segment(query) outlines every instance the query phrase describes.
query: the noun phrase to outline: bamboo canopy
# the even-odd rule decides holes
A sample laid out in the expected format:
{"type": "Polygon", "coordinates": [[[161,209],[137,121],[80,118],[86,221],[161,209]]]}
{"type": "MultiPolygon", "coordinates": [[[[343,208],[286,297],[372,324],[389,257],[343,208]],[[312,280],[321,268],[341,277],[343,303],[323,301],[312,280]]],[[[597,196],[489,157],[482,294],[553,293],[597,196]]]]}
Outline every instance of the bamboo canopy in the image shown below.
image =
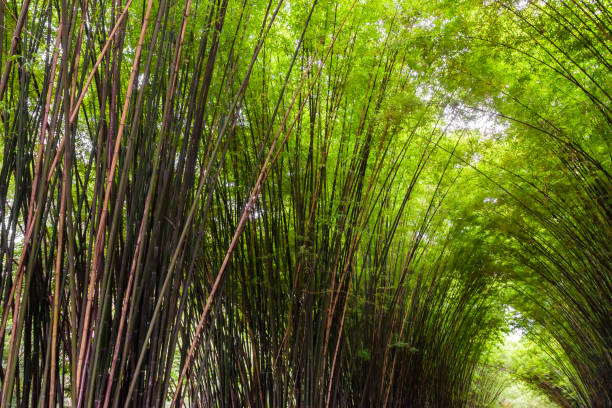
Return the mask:
{"type": "Polygon", "coordinates": [[[612,408],[612,7],[604,0],[439,1],[169,0],[0,1],[0,407],[502,407],[507,378],[527,385],[553,406],[612,408]],[[518,333],[533,348],[513,363],[494,357],[509,333],[518,333]]]}

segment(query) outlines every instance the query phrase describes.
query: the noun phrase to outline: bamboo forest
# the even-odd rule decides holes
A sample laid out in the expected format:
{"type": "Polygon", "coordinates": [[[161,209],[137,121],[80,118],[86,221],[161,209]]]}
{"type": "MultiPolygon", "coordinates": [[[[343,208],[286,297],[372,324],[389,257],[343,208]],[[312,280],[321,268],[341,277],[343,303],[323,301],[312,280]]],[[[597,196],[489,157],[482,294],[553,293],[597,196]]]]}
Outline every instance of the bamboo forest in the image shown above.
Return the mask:
{"type": "Polygon", "coordinates": [[[1,0],[0,17],[0,408],[221,407],[612,408],[612,1],[601,0],[1,0]]]}

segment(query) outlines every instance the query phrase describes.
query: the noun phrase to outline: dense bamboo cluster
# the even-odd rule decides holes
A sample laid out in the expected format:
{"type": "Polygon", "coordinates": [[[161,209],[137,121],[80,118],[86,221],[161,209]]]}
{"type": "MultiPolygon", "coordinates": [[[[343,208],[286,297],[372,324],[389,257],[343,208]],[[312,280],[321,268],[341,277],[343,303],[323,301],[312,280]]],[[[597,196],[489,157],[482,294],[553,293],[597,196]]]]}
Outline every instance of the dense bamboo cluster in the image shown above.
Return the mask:
{"type": "MultiPolygon", "coordinates": [[[[565,181],[554,192],[516,174],[509,186],[477,167],[454,101],[462,90],[451,90],[434,58],[414,68],[423,40],[409,38],[424,23],[398,4],[343,2],[117,0],[0,2],[2,161],[0,172],[0,295],[1,407],[309,406],[482,407],[493,405],[501,386],[481,360],[504,323],[498,257],[474,236],[469,214],[460,220],[451,217],[467,171],[498,189],[525,215],[507,233],[516,244],[505,252],[531,273],[513,281],[526,297],[545,294],[525,302],[548,337],[554,338],[564,353],[555,357],[584,406],[605,407],[612,403],[608,384],[612,383],[612,286],[610,177],[604,164],[544,117],[537,127],[518,115],[508,114],[518,128],[546,135],[565,181]]],[[[602,132],[610,132],[609,61],[611,14],[579,1],[567,6],[574,19],[559,21],[554,8],[543,8],[556,25],[565,25],[591,41],[595,60],[608,71],[595,72],[587,85],[565,63],[584,68],[572,52],[551,53],[551,67],[583,91],[605,123],[602,132]]],[[[540,38],[532,20],[510,7],[536,43],[540,38]]]]}
{"type": "Polygon", "coordinates": [[[554,171],[561,176],[554,182],[540,177],[535,183],[516,174],[512,189],[515,198],[526,211],[523,216],[513,218],[514,225],[506,231],[518,243],[512,255],[533,272],[525,281],[516,283],[517,289],[530,305],[528,316],[546,330],[534,330],[535,339],[552,357],[557,370],[571,382],[573,391],[555,389],[552,379],[534,377],[529,379],[563,406],[609,407],[612,403],[612,249],[612,178],[609,171],[609,151],[607,158],[588,145],[588,125],[595,124],[595,137],[602,137],[609,148],[612,132],[612,98],[609,93],[612,79],[612,68],[610,64],[612,15],[603,3],[573,2],[535,4],[533,10],[522,10],[504,5],[533,49],[527,58],[540,64],[569,83],[573,92],[581,96],[583,106],[589,107],[575,128],[562,128],[558,116],[540,114],[527,104],[523,105],[524,112],[514,117],[542,137],[555,160],[554,171]],[[544,51],[539,60],[533,55],[537,50],[544,51]]]}

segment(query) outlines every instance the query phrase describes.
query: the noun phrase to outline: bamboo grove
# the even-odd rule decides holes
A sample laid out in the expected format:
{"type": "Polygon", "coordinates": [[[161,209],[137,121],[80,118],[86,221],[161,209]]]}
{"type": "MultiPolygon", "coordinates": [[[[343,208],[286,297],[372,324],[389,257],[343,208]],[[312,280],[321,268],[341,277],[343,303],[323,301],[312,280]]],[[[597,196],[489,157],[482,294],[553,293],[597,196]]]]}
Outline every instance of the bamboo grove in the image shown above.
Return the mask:
{"type": "Polygon", "coordinates": [[[612,149],[612,7],[604,0],[383,1],[77,0],[9,0],[0,3],[0,213],[0,355],[1,407],[387,407],[496,407],[503,384],[497,380],[501,369],[486,360],[510,326],[520,329],[547,356],[545,372],[515,373],[515,378],[531,385],[560,407],[612,407],[612,149]]]}

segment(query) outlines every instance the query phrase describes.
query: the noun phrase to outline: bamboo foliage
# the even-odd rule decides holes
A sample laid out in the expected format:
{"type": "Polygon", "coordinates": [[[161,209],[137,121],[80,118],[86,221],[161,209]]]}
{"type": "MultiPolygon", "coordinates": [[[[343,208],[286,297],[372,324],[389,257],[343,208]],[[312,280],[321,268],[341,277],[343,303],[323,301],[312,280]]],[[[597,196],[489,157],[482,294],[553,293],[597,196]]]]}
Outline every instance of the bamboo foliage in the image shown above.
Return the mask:
{"type": "MultiPolygon", "coordinates": [[[[473,391],[482,355],[501,326],[495,260],[483,250],[462,245],[468,234],[443,216],[464,177],[465,131],[455,131],[447,111],[455,95],[438,82],[428,97],[419,98],[411,69],[413,23],[407,23],[402,6],[378,3],[366,8],[362,2],[210,1],[95,0],[43,2],[1,3],[0,116],[2,120],[0,295],[1,406],[143,407],[174,406],[380,406],[451,407],[477,404],[473,391]]],[[[575,210],[553,202],[565,223],[550,223],[550,207],[538,206],[529,213],[549,232],[543,239],[526,233],[524,262],[552,282],[551,300],[562,300],[551,313],[566,331],[555,338],[564,347],[580,350],[572,362],[584,399],[595,406],[607,379],[608,369],[593,365],[596,357],[609,352],[605,324],[609,296],[609,252],[600,232],[609,233],[609,176],[579,148],[556,141],[568,175],[584,182],[572,184],[582,206],[575,210]],[[582,290],[576,266],[587,262],[582,251],[589,253],[589,292],[582,290]],[[566,260],[553,245],[571,249],[566,260]],[[569,308],[568,296],[576,300],[577,311],[569,308]],[[553,284],[560,275],[569,285],[553,284]]],[[[580,87],[607,118],[606,87],[593,77],[592,85],[580,87]]],[[[585,13],[599,30],[593,37],[605,41],[608,31],[596,13],[585,13]]],[[[434,64],[423,75],[436,74],[434,64]]]]}
{"type": "MultiPolygon", "coordinates": [[[[551,97],[562,99],[561,91],[573,96],[575,104],[584,114],[573,119],[565,110],[546,109],[541,102],[548,101],[547,96],[539,100],[521,90],[501,91],[510,103],[496,105],[499,116],[512,122],[520,131],[523,142],[534,134],[551,161],[543,175],[534,169],[501,168],[503,176],[496,178],[498,192],[522,210],[498,211],[495,224],[513,243],[502,250],[521,269],[528,271],[522,275],[515,272],[511,284],[516,291],[515,304],[525,316],[524,327],[550,356],[556,371],[569,381],[578,406],[605,407],[611,404],[610,388],[612,368],[610,356],[610,338],[612,294],[610,284],[612,276],[610,206],[609,137],[612,130],[610,118],[610,64],[609,9],[605,3],[573,1],[537,1],[521,6],[511,2],[499,1],[492,9],[507,16],[519,29],[515,32],[470,37],[479,44],[486,43],[490,49],[507,52],[520,63],[526,63],[560,81],[558,86],[551,86],[551,97]],[[604,147],[602,151],[593,139],[599,139],[604,147]]],[[[563,401],[563,395],[546,378],[528,378],[555,401],[563,401]]],[[[487,78],[476,79],[491,85],[487,78]]]]}
{"type": "MultiPolygon", "coordinates": [[[[574,141],[571,133],[558,128],[553,119],[547,120],[540,131],[550,138],[566,182],[561,191],[556,188],[547,190],[518,181],[519,189],[527,192],[530,198],[529,213],[546,233],[538,233],[524,225],[511,232],[520,244],[519,259],[540,277],[541,291],[547,295],[534,300],[538,311],[534,317],[550,334],[560,346],[566,356],[561,356],[542,338],[537,340],[554,355],[558,366],[570,379],[574,389],[584,406],[599,407],[609,406],[612,402],[609,385],[612,380],[610,317],[612,313],[612,262],[610,244],[612,236],[610,200],[611,182],[605,161],[585,149],[582,140],[574,141]]],[[[609,89],[605,85],[611,73],[606,54],[610,53],[610,40],[598,18],[609,18],[609,13],[603,4],[588,5],[574,2],[575,9],[565,2],[536,7],[543,14],[541,19],[551,19],[550,32],[541,33],[543,39],[534,41],[554,60],[551,67],[588,98],[596,118],[605,123],[603,133],[609,135],[611,130],[609,89]],[[585,45],[582,53],[573,53],[568,46],[574,40],[585,45]],[[587,69],[590,60],[595,61],[600,69],[587,69]],[[555,32],[564,33],[555,37],[555,32]]],[[[530,37],[534,39],[537,20],[528,13],[510,9],[530,37]]],[[[541,381],[542,388],[554,398],[556,390],[548,388],[546,381],[541,381]]]]}

